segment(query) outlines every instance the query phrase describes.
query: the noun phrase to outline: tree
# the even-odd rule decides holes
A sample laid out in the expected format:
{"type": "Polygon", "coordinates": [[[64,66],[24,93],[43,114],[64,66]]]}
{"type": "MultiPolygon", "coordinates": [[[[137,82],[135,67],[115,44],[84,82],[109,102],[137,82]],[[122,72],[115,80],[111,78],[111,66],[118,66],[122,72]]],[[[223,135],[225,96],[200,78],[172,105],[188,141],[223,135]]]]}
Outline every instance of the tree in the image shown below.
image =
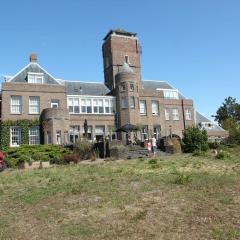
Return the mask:
{"type": "Polygon", "coordinates": [[[204,152],[208,150],[208,138],[206,130],[201,130],[200,128],[192,126],[193,127],[190,127],[186,128],[183,134],[183,140],[182,138],[183,144],[183,151],[188,153],[196,151],[204,151],[204,152]]]}
{"type": "Polygon", "coordinates": [[[236,122],[240,122],[240,104],[236,102],[236,99],[231,97],[229,97],[225,99],[222,105],[222,106],[219,107],[216,113],[217,114],[212,117],[215,117],[215,121],[217,121],[222,127],[223,122],[229,118],[235,120],[236,122]]]}
{"type": "Polygon", "coordinates": [[[228,140],[229,143],[235,143],[240,144],[240,125],[236,120],[232,118],[229,118],[225,120],[222,123],[222,127],[227,130],[229,131],[229,135],[228,140]]]}

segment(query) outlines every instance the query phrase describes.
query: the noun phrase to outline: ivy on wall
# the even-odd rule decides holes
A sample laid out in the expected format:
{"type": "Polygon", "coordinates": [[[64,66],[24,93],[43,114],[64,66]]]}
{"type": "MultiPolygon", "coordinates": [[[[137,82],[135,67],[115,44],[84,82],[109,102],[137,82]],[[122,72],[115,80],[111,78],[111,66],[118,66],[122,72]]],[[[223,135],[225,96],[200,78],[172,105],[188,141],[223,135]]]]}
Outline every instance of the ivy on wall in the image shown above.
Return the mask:
{"type": "Polygon", "coordinates": [[[39,120],[32,120],[25,119],[21,120],[18,120],[14,121],[10,120],[4,121],[0,123],[0,149],[4,151],[9,148],[10,140],[10,127],[15,126],[17,126],[21,128],[21,144],[29,144],[29,128],[35,126],[40,126],[40,124],[39,120]]]}

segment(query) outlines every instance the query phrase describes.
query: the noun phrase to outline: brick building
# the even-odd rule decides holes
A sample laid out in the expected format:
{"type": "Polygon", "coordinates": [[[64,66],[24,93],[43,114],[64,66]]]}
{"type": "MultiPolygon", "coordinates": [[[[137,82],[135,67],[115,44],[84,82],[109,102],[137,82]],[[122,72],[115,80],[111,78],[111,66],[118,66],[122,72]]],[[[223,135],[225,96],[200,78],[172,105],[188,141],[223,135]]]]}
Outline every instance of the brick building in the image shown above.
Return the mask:
{"type": "Polygon", "coordinates": [[[174,134],[182,137],[183,130],[188,126],[199,124],[207,129],[210,137],[226,137],[226,132],[199,113],[195,111],[192,100],[186,98],[176,89],[164,81],[147,81],[141,79],[141,66],[140,62],[141,48],[139,41],[135,33],[127,32],[120,29],[110,31],[104,38],[102,47],[104,71],[104,83],[74,82],[56,79],[39,65],[35,54],[30,55],[30,63],[14,76],[7,76],[2,84],[1,103],[1,121],[5,122],[10,120],[12,124],[9,129],[9,146],[17,146],[22,144],[22,130],[20,126],[15,124],[16,120],[39,120],[39,124],[29,126],[28,144],[64,144],[75,141],[87,130],[87,137],[93,140],[109,135],[110,138],[124,138],[124,134],[116,135],[115,130],[128,123],[139,126],[140,131],[136,132],[136,137],[142,140],[148,138],[154,134],[158,138],[174,134]]]}

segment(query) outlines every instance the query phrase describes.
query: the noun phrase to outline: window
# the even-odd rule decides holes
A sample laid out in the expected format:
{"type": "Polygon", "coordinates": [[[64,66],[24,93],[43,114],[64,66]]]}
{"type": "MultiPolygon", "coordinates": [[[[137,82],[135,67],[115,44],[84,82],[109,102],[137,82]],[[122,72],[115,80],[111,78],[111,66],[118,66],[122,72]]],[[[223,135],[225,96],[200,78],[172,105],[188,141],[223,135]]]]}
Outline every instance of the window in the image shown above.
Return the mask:
{"type": "Polygon", "coordinates": [[[37,126],[33,126],[35,127],[31,127],[29,130],[29,144],[31,145],[35,145],[40,144],[40,138],[39,127],[37,126]]]}
{"type": "Polygon", "coordinates": [[[142,115],[146,115],[146,101],[140,101],[140,114],[142,115]]]}
{"type": "Polygon", "coordinates": [[[28,73],[28,83],[30,83],[43,84],[44,77],[43,73],[28,73]]]}
{"type": "Polygon", "coordinates": [[[86,99],[82,99],[81,102],[81,113],[86,113],[86,99]]]}
{"type": "Polygon", "coordinates": [[[40,110],[40,97],[36,96],[33,96],[29,97],[29,113],[32,114],[39,114],[40,110]]]}
{"type": "Polygon", "coordinates": [[[122,97],[121,100],[121,108],[124,109],[128,107],[128,102],[126,97],[122,97]]]}
{"type": "MultiPolygon", "coordinates": [[[[101,97],[89,98],[85,98],[81,99],[80,97],[68,97],[68,105],[69,111],[70,113],[93,114],[111,114],[114,112],[115,104],[115,98],[109,97],[110,98],[101,97]]],[[[57,107],[57,103],[54,102],[51,104],[57,107]]],[[[56,100],[51,100],[54,101],[56,100]]]]}
{"type": "Polygon", "coordinates": [[[110,113],[110,104],[108,99],[106,99],[105,102],[105,113],[110,113]]]}
{"type": "Polygon", "coordinates": [[[158,115],[159,113],[159,106],[158,101],[152,101],[152,114],[154,115],[158,115]]]}
{"type": "Polygon", "coordinates": [[[86,103],[87,113],[92,113],[91,99],[86,99],[86,103]]]}
{"type": "Polygon", "coordinates": [[[68,100],[68,104],[69,112],[72,113],[80,113],[79,100],[79,98],[69,98],[68,100]]]}
{"type": "Polygon", "coordinates": [[[56,143],[60,145],[62,143],[61,136],[61,130],[56,130],[56,143]]]}
{"type": "Polygon", "coordinates": [[[100,139],[104,137],[104,135],[105,127],[103,126],[96,126],[95,129],[95,136],[97,141],[101,140],[100,139]]]}
{"type": "Polygon", "coordinates": [[[129,56],[127,55],[124,56],[125,63],[129,64],[129,56]]]}
{"type": "Polygon", "coordinates": [[[123,91],[121,92],[126,91],[126,87],[125,83],[121,83],[120,87],[120,91],[123,91]]]}
{"type": "Polygon", "coordinates": [[[104,113],[103,100],[104,99],[99,99],[98,101],[99,109],[99,113],[104,113]]]}
{"type": "Polygon", "coordinates": [[[20,114],[22,111],[22,97],[20,96],[11,96],[11,113],[18,114],[20,114]]]}
{"type": "Polygon", "coordinates": [[[59,100],[56,99],[52,99],[51,102],[51,108],[59,108],[59,100]]]}
{"type": "Polygon", "coordinates": [[[10,130],[11,137],[10,140],[11,140],[10,145],[13,146],[19,146],[21,143],[21,128],[19,127],[11,127],[10,130]]]}
{"type": "Polygon", "coordinates": [[[165,120],[170,120],[169,111],[169,109],[165,109],[165,120]]]}
{"type": "Polygon", "coordinates": [[[185,112],[185,119],[188,120],[192,120],[191,114],[191,110],[190,109],[186,109],[185,112]]]}
{"type": "Polygon", "coordinates": [[[176,90],[165,90],[163,91],[164,95],[164,98],[171,99],[179,99],[178,91],[176,90]]]}
{"type": "Polygon", "coordinates": [[[75,144],[78,139],[80,135],[80,126],[78,125],[74,125],[70,126],[69,134],[70,140],[70,142],[75,144]]]}
{"type": "Polygon", "coordinates": [[[134,91],[134,84],[132,83],[130,83],[130,91],[134,91]]]}
{"type": "Polygon", "coordinates": [[[172,114],[173,120],[179,120],[179,110],[177,109],[172,109],[172,114]]]}
{"type": "Polygon", "coordinates": [[[52,140],[51,131],[47,131],[47,144],[52,144],[52,140]]]}
{"type": "Polygon", "coordinates": [[[134,96],[130,96],[130,108],[135,108],[135,97],[134,96]]]}

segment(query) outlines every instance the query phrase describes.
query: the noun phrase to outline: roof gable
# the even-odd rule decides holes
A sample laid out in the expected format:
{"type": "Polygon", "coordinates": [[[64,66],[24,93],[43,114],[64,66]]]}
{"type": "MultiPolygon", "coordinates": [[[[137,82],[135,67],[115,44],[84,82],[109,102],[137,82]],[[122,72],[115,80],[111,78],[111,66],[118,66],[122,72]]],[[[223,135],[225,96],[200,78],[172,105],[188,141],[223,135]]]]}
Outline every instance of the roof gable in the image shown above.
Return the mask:
{"type": "Polygon", "coordinates": [[[12,82],[12,83],[16,82],[21,83],[26,83],[27,81],[27,80],[28,73],[42,73],[44,76],[44,84],[62,84],[57,80],[44,69],[37,63],[29,63],[28,65],[21,70],[15,75],[7,80],[8,82],[12,82]]]}

